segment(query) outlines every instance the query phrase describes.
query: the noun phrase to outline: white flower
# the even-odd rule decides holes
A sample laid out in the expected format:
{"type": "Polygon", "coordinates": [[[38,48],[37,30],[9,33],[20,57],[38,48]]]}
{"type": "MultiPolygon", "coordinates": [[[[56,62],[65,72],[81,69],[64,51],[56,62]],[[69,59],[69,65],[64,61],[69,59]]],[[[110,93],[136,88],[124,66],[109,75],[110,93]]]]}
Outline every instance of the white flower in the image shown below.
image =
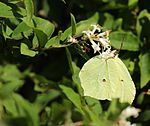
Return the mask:
{"type": "Polygon", "coordinates": [[[101,54],[99,55],[105,56],[103,57],[107,56],[105,57],[110,57],[109,54],[110,56],[110,52],[112,56],[113,52],[112,54],[111,52],[111,48],[109,39],[109,35],[110,31],[101,32],[100,26],[98,25],[90,25],[94,28],[91,30],[84,31],[81,33],[84,33],[87,38],[88,38],[92,45],[91,45],[94,50],[94,53],[99,52],[100,54],[100,50],[101,50],[101,54]],[[93,41],[97,41],[97,45],[95,42],[93,41]],[[98,33],[96,32],[97,30],[98,32],[98,33]]]}
{"type": "Polygon", "coordinates": [[[131,122],[126,120],[119,120],[118,124],[120,125],[118,126],[136,126],[136,124],[135,123],[131,124],[131,122]]]}
{"type": "Polygon", "coordinates": [[[94,35],[92,31],[89,30],[81,32],[84,33],[86,35],[88,35],[86,36],[90,39],[92,35],[94,35]]]}
{"type": "Polygon", "coordinates": [[[100,25],[91,25],[93,28],[92,33],[94,34],[96,30],[99,32],[101,32],[101,30],[99,26],[100,25]]]}
{"type": "Polygon", "coordinates": [[[135,118],[137,118],[139,115],[140,109],[134,108],[136,107],[129,107],[131,106],[128,107],[121,112],[120,118],[124,119],[128,119],[126,118],[133,116],[135,118]]]}
{"type": "Polygon", "coordinates": [[[81,32],[87,35],[89,39],[95,37],[96,37],[95,31],[96,33],[96,31],[100,32],[101,31],[100,27],[97,26],[99,25],[90,25],[94,28],[92,30],[88,30],[81,32]]]}
{"type": "Polygon", "coordinates": [[[136,126],[136,124],[135,123],[131,124],[131,122],[126,120],[128,119],[127,118],[131,117],[132,115],[135,119],[136,118],[139,116],[140,109],[134,107],[130,107],[130,106],[126,108],[121,112],[121,113],[119,117],[119,121],[118,122],[119,126],[136,126]]]}
{"type": "Polygon", "coordinates": [[[118,57],[118,54],[116,54],[117,50],[115,50],[111,51],[111,49],[107,49],[107,50],[102,52],[101,55],[102,58],[106,59],[114,57],[114,58],[118,57]]]}
{"type": "Polygon", "coordinates": [[[104,32],[98,34],[97,36],[102,37],[104,37],[108,38],[109,36],[109,32],[110,34],[111,30],[108,30],[104,32]]]}
{"type": "Polygon", "coordinates": [[[68,42],[75,43],[79,42],[76,40],[78,39],[73,38],[75,37],[69,36],[68,42]]]}
{"type": "Polygon", "coordinates": [[[100,51],[99,43],[97,44],[92,40],[89,41],[93,44],[91,45],[94,50],[94,54],[95,53],[100,51]]]}
{"type": "Polygon", "coordinates": [[[105,49],[106,47],[110,46],[109,42],[110,44],[109,40],[108,40],[104,38],[101,38],[97,39],[102,45],[105,49]]]}

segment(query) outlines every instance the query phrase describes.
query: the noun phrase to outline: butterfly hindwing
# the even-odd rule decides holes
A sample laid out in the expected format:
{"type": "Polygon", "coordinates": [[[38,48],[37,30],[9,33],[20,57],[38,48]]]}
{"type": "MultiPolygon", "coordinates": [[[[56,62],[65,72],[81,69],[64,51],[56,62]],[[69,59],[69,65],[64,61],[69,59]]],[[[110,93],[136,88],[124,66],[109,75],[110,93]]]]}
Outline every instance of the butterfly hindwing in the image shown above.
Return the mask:
{"type": "Polygon", "coordinates": [[[119,58],[115,58],[114,64],[115,62],[116,66],[116,70],[118,74],[118,78],[117,85],[116,93],[119,97],[121,102],[125,102],[132,103],[134,99],[135,95],[135,90],[136,92],[135,87],[134,82],[133,82],[128,70],[127,69],[125,65],[119,58]]]}

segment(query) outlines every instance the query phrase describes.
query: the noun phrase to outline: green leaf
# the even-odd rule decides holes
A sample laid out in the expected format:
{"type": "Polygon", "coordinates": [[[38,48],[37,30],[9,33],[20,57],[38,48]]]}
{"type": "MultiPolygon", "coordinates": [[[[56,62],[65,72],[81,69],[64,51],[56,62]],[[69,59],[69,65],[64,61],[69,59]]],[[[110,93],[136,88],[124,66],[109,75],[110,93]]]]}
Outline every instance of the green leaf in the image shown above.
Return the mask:
{"type": "Polygon", "coordinates": [[[142,92],[138,95],[137,99],[137,103],[140,105],[143,103],[145,94],[146,93],[142,92]]]}
{"type": "Polygon", "coordinates": [[[51,89],[54,85],[58,84],[57,83],[51,80],[49,80],[44,76],[33,73],[31,73],[27,71],[24,73],[25,75],[30,77],[34,83],[34,90],[38,92],[43,93],[49,90],[50,90],[50,87],[51,89]]]}
{"type": "Polygon", "coordinates": [[[122,18],[118,18],[118,19],[114,21],[113,26],[112,30],[113,29],[115,29],[122,30],[122,26],[123,20],[122,18]]]}
{"type": "Polygon", "coordinates": [[[8,83],[3,85],[0,89],[0,98],[3,99],[10,96],[14,91],[23,85],[23,81],[21,80],[17,80],[17,79],[14,81],[12,81],[8,83]]]}
{"type": "Polygon", "coordinates": [[[33,1],[31,0],[24,0],[24,2],[26,10],[27,16],[27,20],[30,22],[34,13],[34,8],[33,1]]]}
{"type": "Polygon", "coordinates": [[[74,72],[73,71],[72,79],[75,84],[76,84],[78,91],[80,95],[83,95],[83,90],[81,86],[80,81],[79,75],[80,69],[76,64],[76,63],[72,61],[72,68],[74,72]]]}
{"type": "Polygon", "coordinates": [[[141,19],[145,17],[150,21],[150,13],[148,13],[148,12],[145,8],[143,11],[142,10],[138,16],[136,24],[136,30],[139,37],[140,37],[140,35],[142,31],[141,19]]]}
{"type": "Polygon", "coordinates": [[[1,2],[0,3],[0,17],[7,18],[15,18],[12,11],[12,8],[1,2]]]}
{"type": "Polygon", "coordinates": [[[68,48],[66,46],[66,53],[67,57],[70,70],[72,75],[72,79],[76,86],[80,95],[82,95],[82,91],[83,93],[80,83],[79,75],[80,69],[81,68],[77,67],[77,66],[72,60],[71,54],[68,48]]]}
{"type": "Polygon", "coordinates": [[[150,59],[150,52],[146,52],[145,54],[141,54],[139,57],[140,61],[139,63],[141,75],[140,82],[141,89],[142,88],[145,86],[146,86],[146,85],[150,80],[150,65],[149,67],[150,59]]]}
{"type": "Polygon", "coordinates": [[[46,34],[41,30],[35,28],[34,31],[36,34],[40,47],[44,47],[47,42],[48,38],[46,34]]]}
{"type": "Polygon", "coordinates": [[[24,33],[24,34],[28,32],[29,30],[29,36],[32,32],[32,28],[27,25],[23,20],[14,30],[12,36],[12,38],[18,40],[18,39],[22,39],[23,38],[22,33],[24,33]]]}
{"type": "Polygon", "coordinates": [[[110,34],[110,38],[111,44],[114,48],[124,50],[134,51],[138,51],[139,49],[140,40],[132,33],[130,32],[125,32],[121,31],[123,32],[115,31],[117,32],[113,32],[110,34]],[[121,48],[121,43],[123,42],[123,46],[121,48]]]}
{"type": "Polygon", "coordinates": [[[56,37],[52,37],[50,40],[49,39],[45,45],[45,48],[54,47],[61,47],[60,40],[61,39],[57,36],[54,36],[56,37]]]}
{"type": "Polygon", "coordinates": [[[103,26],[103,27],[108,29],[112,29],[114,21],[114,19],[112,15],[108,13],[104,13],[105,18],[106,18],[104,23],[103,26]]]}
{"type": "Polygon", "coordinates": [[[37,108],[39,112],[48,104],[48,102],[52,101],[54,99],[60,95],[60,92],[59,92],[55,90],[50,90],[49,92],[40,94],[38,95],[34,103],[34,104],[37,108]]]}
{"type": "Polygon", "coordinates": [[[21,48],[20,46],[21,54],[33,57],[37,54],[39,53],[36,51],[30,50],[26,44],[25,43],[21,43],[21,48]]]}
{"type": "Polygon", "coordinates": [[[71,22],[72,32],[72,36],[75,35],[76,31],[76,25],[75,16],[74,18],[73,14],[71,14],[71,22]]]}
{"type": "Polygon", "coordinates": [[[139,0],[128,0],[128,6],[131,7],[137,5],[138,1],[139,0]]]}
{"type": "Polygon", "coordinates": [[[142,121],[149,121],[150,119],[150,115],[149,117],[150,113],[150,109],[146,109],[142,114],[141,113],[139,117],[140,121],[144,122],[142,121]]]}
{"type": "Polygon", "coordinates": [[[58,35],[53,37],[47,41],[46,45],[45,43],[45,48],[60,48],[69,46],[73,43],[64,43],[66,42],[61,43],[61,40],[60,40],[62,32],[60,30],[58,34],[58,35]]]}
{"type": "Polygon", "coordinates": [[[28,126],[39,126],[39,121],[38,112],[36,108],[35,106],[34,108],[34,105],[25,100],[23,97],[17,94],[13,94],[13,97],[18,107],[18,111],[20,107],[21,112],[22,111],[23,111],[22,116],[24,115],[27,119],[29,124],[31,124],[28,126]]]}
{"type": "Polygon", "coordinates": [[[11,37],[10,37],[13,32],[13,31],[10,27],[6,25],[5,29],[3,25],[2,32],[5,38],[10,38],[11,40],[11,37]]]}
{"type": "Polygon", "coordinates": [[[77,22],[76,31],[76,35],[78,36],[82,34],[82,31],[87,30],[91,25],[92,24],[97,24],[99,19],[99,14],[97,13],[96,12],[93,16],[86,20],[82,21],[81,20],[78,24],[77,22]]]}
{"type": "MultiPolygon", "coordinates": [[[[99,14],[97,13],[96,12],[93,16],[86,20],[82,21],[81,20],[78,24],[77,22],[76,29],[76,34],[74,35],[79,36],[81,35],[83,30],[87,30],[91,25],[92,24],[96,24],[98,22],[99,18],[99,14]]],[[[72,30],[70,26],[69,28],[65,30],[61,37],[62,42],[63,41],[70,36],[71,36],[72,32],[72,30]]]]}
{"type": "Polygon", "coordinates": [[[50,21],[43,19],[39,17],[35,17],[34,15],[33,20],[36,30],[37,29],[41,31],[46,34],[49,39],[54,31],[54,26],[50,21]]]}
{"type": "Polygon", "coordinates": [[[135,62],[130,59],[132,58],[127,58],[129,59],[124,59],[122,60],[125,65],[128,69],[131,75],[133,73],[135,65],[135,62]]]}
{"type": "Polygon", "coordinates": [[[76,63],[72,61],[72,68],[74,72],[73,73],[72,78],[74,83],[79,84],[80,84],[79,74],[80,70],[80,69],[76,64],[76,63]]]}
{"type": "Polygon", "coordinates": [[[128,106],[130,105],[126,103],[120,103],[118,99],[113,99],[109,106],[109,107],[106,113],[105,112],[106,116],[105,118],[109,119],[109,118],[113,120],[114,120],[119,117],[119,116],[121,112],[121,110],[122,110],[128,106]]]}
{"type": "Polygon", "coordinates": [[[20,2],[20,0],[8,0],[9,4],[10,3],[16,4],[20,2]]]}
{"type": "Polygon", "coordinates": [[[63,85],[60,85],[60,87],[69,100],[81,111],[79,112],[83,112],[82,109],[81,100],[79,95],[72,89],[63,85]]]}
{"type": "Polygon", "coordinates": [[[65,50],[66,48],[66,53],[67,57],[70,70],[72,75],[74,74],[74,70],[72,64],[72,59],[71,54],[68,48],[66,46],[65,50]]]}
{"type": "Polygon", "coordinates": [[[85,97],[86,102],[88,105],[91,111],[92,110],[94,112],[97,117],[99,117],[100,113],[101,115],[103,111],[102,108],[102,107],[99,101],[90,97],[85,97]]]}
{"type": "Polygon", "coordinates": [[[3,101],[2,103],[5,108],[7,112],[11,113],[14,117],[19,116],[18,110],[17,110],[14,99],[11,98],[13,97],[10,97],[4,100],[3,101]]]}
{"type": "Polygon", "coordinates": [[[17,67],[17,66],[10,64],[5,65],[7,66],[3,66],[2,72],[3,71],[0,78],[6,81],[10,81],[18,79],[22,77],[21,73],[20,72],[17,67]]]}
{"type": "Polygon", "coordinates": [[[36,34],[35,33],[32,41],[32,48],[34,49],[40,46],[39,45],[38,39],[36,34]]]}
{"type": "Polygon", "coordinates": [[[0,72],[1,76],[0,77],[0,98],[5,98],[12,94],[12,92],[16,90],[23,85],[23,83],[22,76],[20,72],[15,65],[8,64],[8,65],[3,66],[3,68],[0,68],[1,69],[0,72]]]}

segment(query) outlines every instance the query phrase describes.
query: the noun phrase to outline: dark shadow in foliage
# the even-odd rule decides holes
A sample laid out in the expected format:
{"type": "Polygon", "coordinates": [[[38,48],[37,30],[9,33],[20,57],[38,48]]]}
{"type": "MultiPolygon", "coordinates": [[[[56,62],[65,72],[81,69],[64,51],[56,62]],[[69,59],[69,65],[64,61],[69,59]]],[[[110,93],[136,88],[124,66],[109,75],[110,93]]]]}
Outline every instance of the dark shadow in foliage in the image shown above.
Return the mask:
{"type": "Polygon", "coordinates": [[[25,81],[24,85],[20,88],[19,93],[26,99],[27,99],[31,102],[33,102],[35,99],[37,95],[37,93],[38,92],[34,91],[34,83],[28,78],[26,78],[25,81]],[[28,93],[27,94],[27,92],[28,92],[28,93]]]}

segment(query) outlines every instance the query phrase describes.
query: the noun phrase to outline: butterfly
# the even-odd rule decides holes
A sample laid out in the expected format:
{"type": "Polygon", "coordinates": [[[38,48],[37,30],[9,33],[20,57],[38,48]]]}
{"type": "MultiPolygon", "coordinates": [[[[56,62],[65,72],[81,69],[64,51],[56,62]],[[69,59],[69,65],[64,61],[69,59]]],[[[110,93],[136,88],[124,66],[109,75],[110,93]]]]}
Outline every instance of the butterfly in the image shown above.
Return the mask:
{"type": "Polygon", "coordinates": [[[80,82],[84,92],[84,96],[89,96],[99,100],[111,100],[115,98],[118,98],[121,103],[125,103],[124,102],[131,104],[133,101],[135,97],[136,91],[136,89],[133,81],[128,70],[125,65],[117,55],[116,57],[115,51],[113,52],[112,50],[111,55],[104,56],[98,55],[88,60],[83,66],[80,72],[79,73],[80,82]]]}

